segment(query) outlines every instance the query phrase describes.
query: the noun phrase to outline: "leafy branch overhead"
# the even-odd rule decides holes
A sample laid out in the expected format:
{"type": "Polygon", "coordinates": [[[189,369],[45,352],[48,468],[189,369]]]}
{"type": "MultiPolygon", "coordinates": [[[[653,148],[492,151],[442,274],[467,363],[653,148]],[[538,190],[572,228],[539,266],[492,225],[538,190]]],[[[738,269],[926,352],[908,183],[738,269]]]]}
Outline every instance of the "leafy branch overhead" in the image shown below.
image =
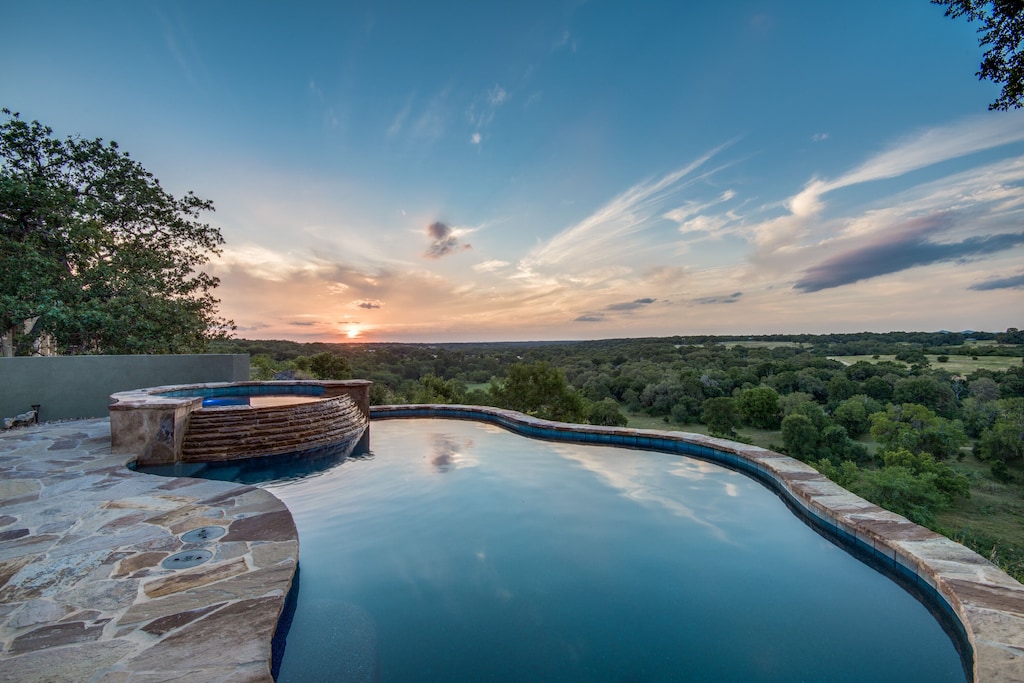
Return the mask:
{"type": "Polygon", "coordinates": [[[213,211],[213,203],[190,192],[178,199],[163,189],[155,177],[111,140],[54,137],[52,129],[3,109],[6,118],[0,129],[0,329],[17,331],[20,352],[27,352],[35,338],[48,334],[62,350],[111,353],[171,353],[203,350],[208,340],[233,328],[231,323],[217,317],[218,300],[212,294],[220,281],[199,269],[213,256],[219,254],[223,239],[219,230],[200,220],[204,212],[213,211]]]}
{"type": "Polygon", "coordinates": [[[935,4],[946,6],[946,16],[954,18],[965,17],[969,22],[978,21],[982,23],[977,32],[982,34],[978,44],[988,48],[983,57],[977,76],[982,80],[990,80],[1003,86],[1000,96],[988,107],[993,110],[1006,110],[1024,106],[1024,57],[1021,53],[1021,42],[1024,37],[1024,0],[931,0],[935,4]]]}

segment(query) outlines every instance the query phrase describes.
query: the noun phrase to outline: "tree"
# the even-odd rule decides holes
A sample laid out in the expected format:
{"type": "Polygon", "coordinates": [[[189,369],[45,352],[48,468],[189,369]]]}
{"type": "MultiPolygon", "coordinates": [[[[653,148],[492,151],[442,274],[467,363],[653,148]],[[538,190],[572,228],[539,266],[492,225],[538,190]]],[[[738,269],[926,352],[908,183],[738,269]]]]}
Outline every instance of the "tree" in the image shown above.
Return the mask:
{"type": "Polygon", "coordinates": [[[454,379],[446,380],[439,378],[430,372],[419,379],[419,384],[411,394],[410,399],[412,403],[435,404],[443,404],[462,403],[465,397],[465,390],[459,381],[454,379]]]}
{"type": "Polygon", "coordinates": [[[1013,327],[1007,329],[1005,333],[999,333],[995,334],[995,340],[1000,344],[1010,344],[1017,345],[1024,344],[1024,331],[1013,327]]]}
{"type": "Polygon", "coordinates": [[[927,407],[943,417],[954,418],[958,409],[955,393],[948,383],[939,381],[931,375],[904,378],[896,382],[891,402],[898,404],[907,403],[919,404],[927,407]]]}
{"type": "Polygon", "coordinates": [[[935,476],[927,473],[918,475],[905,467],[887,467],[877,470],[862,470],[860,483],[852,487],[855,493],[884,508],[902,515],[913,522],[926,526],[934,524],[934,511],[948,507],[949,503],[935,485],[935,476]]]}
{"type": "Polygon", "coordinates": [[[870,431],[872,437],[880,443],[883,451],[889,451],[901,448],[914,453],[926,452],[938,459],[948,458],[959,454],[961,446],[967,444],[967,438],[959,421],[950,421],[940,417],[923,405],[906,403],[889,406],[888,411],[876,413],[870,416],[872,424],[870,431]]]}
{"type": "Polygon", "coordinates": [[[979,452],[986,460],[999,461],[1005,462],[1024,458],[1024,399],[1020,398],[1002,399],[1002,411],[996,419],[991,428],[982,434],[978,447],[979,452]]]}
{"type": "Polygon", "coordinates": [[[219,280],[199,270],[224,242],[219,230],[199,221],[201,213],[214,210],[212,203],[191,193],[179,199],[162,189],[158,180],[112,141],[54,138],[52,130],[36,121],[29,123],[4,108],[7,119],[0,126],[0,330],[14,330],[20,352],[28,353],[34,340],[48,334],[61,349],[82,352],[127,353],[172,353],[204,350],[209,340],[234,328],[231,322],[217,318],[218,301],[212,294],[219,280]]]}
{"type": "Polygon", "coordinates": [[[551,367],[546,361],[538,361],[531,364],[516,363],[508,368],[508,375],[504,382],[492,386],[490,392],[497,406],[529,414],[544,419],[567,422],[581,422],[584,418],[583,398],[567,384],[565,377],[559,369],[551,367]]]}
{"type": "Polygon", "coordinates": [[[865,394],[871,398],[881,401],[887,401],[892,397],[893,391],[892,385],[880,376],[873,376],[864,381],[862,387],[865,394]]]}
{"type": "Polygon", "coordinates": [[[850,436],[855,438],[867,433],[871,425],[869,416],[880,409],[878,402],[863,394],[859,394],[842,401],[833,412],[833,418],[837,424],[843,427],[850,436]]]}
{"type": "Polygon", "coordinates": [[[770,430],[779,429],[780,419],[779,394],[772,388],[764,386],[742,390],[737,398],[738,407],[745,420],[753,426],[760,429],[770,430]]]}
{"type": "Polygon", "coordinates": [[[784,418],[781,424],[783,443],[788,454],[795,458],[805,461],[811,460],[817,455],[820,441],[820,433],[811,418],[801,412],[794,412],[784,418]]]}
{"type": "Polygon", "coordinates": [[[820,433],[818,454],[823,458],[841,462],[846,460],[863,461],[868,460],[868,453],[865,446],[853,440],[849,437],[845,428],[839,425],[833,424],[825,427],[820,433]]]}
{"type": "Polygon", "coordinates": [[[318,379],[327,380],[342,380],[352,378],[351,370],[348,360],[342,356],[329,352],[322,352],[308,357],[296,359],[296,367],[308,371],[318,379]]]}
{"type": "Polygon", "coordinates": [[[991,377],[981,377],[969,383],[969,388],[971,395],[979,401],[986,402],[994,401],[999,398],[999,385],[991,377]]]}
{"type": "Polygon", "coordinates": [[[982,401],[973,397],[969,397],[963,401],[962,421],[965,433],[970,437],[977,438],[994,424],[1000,412],[998,401],[982,401]]]}
{"type": "Polygon", "coordinates": [[[605,398],[603,400],[591,403],[586,412],[586,418],[588,423],[593,425],[616,426],[626,426],[629,420],[621,412],[618,404],[611,398],[605,398]]]}
{"type": "Polygon", "coordinates": [[[989,110],[1006,110],[1024,105],[1024,57],[1021,53],[1021,42],[1024,37],[1024,3],[1019,0],[932,0],[933,4],[946,6],[946,16],[954,18],[964,17],[970,22],[977,21],[981,22],[978,32],[983,34],[979,41],[980,46],[990,46],[984,55],[976,76],[981,80],[990,80],[1003,86],[999,97],[989,105],[989,110]]]}
{"type": "Polygon", "coordinates": [[[829,405],[833,406],[859,393],[858,385],[843,374],[840,374],[833,377],[828,384],[828,393],[829,405]]]}
{"type": "Polygon", "coordinates": [[[736,436],[735,428],[740,425],[740,414],[737,408],[735,400],[730,397],[714,397],[704,401],[702,405],[702,419],[712,435],[728,437],[736,436]]]}

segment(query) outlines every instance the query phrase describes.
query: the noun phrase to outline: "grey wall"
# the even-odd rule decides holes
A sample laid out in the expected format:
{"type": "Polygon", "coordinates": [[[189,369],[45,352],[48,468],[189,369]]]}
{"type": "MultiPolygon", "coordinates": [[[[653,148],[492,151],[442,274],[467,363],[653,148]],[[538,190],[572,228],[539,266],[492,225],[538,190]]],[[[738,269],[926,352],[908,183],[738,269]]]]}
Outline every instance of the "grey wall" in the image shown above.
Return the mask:
{"type": "Polygon", "coordinates": [[[40,404],[40,421],[74,418],[104,417],[108,414],[109,396],[116,392],[165,385],[203,382],[244,381],[249,380],[249,356],[244,354],[211,354],[207,355],[182,355],[68,356],[0,358],[0,418],[11,417],[29,410],[33,404],[40,404]]]}

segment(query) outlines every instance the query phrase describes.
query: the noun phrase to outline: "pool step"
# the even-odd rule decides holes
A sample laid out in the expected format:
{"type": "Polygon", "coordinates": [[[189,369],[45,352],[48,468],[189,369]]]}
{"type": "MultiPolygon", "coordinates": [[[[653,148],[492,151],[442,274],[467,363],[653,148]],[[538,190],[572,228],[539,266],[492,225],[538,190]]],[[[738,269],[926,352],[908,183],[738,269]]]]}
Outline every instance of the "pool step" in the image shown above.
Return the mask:
{"type": "Polygon", "coordinates": [[[292,452],[325,446],[359,437],[367,426],[367,417],[347,394],[312,402],[278,406],[250,407],[246,406],[206,408],[194,412],[190,415],[183,442],[181,459],[186,462],[207,461],[219,461],[292,452]]]}

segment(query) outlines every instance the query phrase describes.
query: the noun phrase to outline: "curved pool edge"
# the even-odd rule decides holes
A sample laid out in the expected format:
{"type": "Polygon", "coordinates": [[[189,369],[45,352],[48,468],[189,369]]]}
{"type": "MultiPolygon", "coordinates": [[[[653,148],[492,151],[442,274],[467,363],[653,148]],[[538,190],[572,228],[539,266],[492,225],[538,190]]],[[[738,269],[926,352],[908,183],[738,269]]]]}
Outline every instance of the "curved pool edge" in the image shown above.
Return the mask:
{"type": "Polygon", "coordinates": [[[541,439],[662,451],[708,460],[751,476],[774,491],[811,526],[864,555],[880,568],[914,586],[925,600],[955,621],[969,651],[962,652],[969,677],[977,683],[1024,682],[1024,586],[974,551],[851,493],[799,460],[759,447],[693,433],[561,423],[544,420],[513,411],[484,406],[432,404],[370,406],[370,420],[431,417],[475,420],[492,423],[518,434],[541,439]]]}

